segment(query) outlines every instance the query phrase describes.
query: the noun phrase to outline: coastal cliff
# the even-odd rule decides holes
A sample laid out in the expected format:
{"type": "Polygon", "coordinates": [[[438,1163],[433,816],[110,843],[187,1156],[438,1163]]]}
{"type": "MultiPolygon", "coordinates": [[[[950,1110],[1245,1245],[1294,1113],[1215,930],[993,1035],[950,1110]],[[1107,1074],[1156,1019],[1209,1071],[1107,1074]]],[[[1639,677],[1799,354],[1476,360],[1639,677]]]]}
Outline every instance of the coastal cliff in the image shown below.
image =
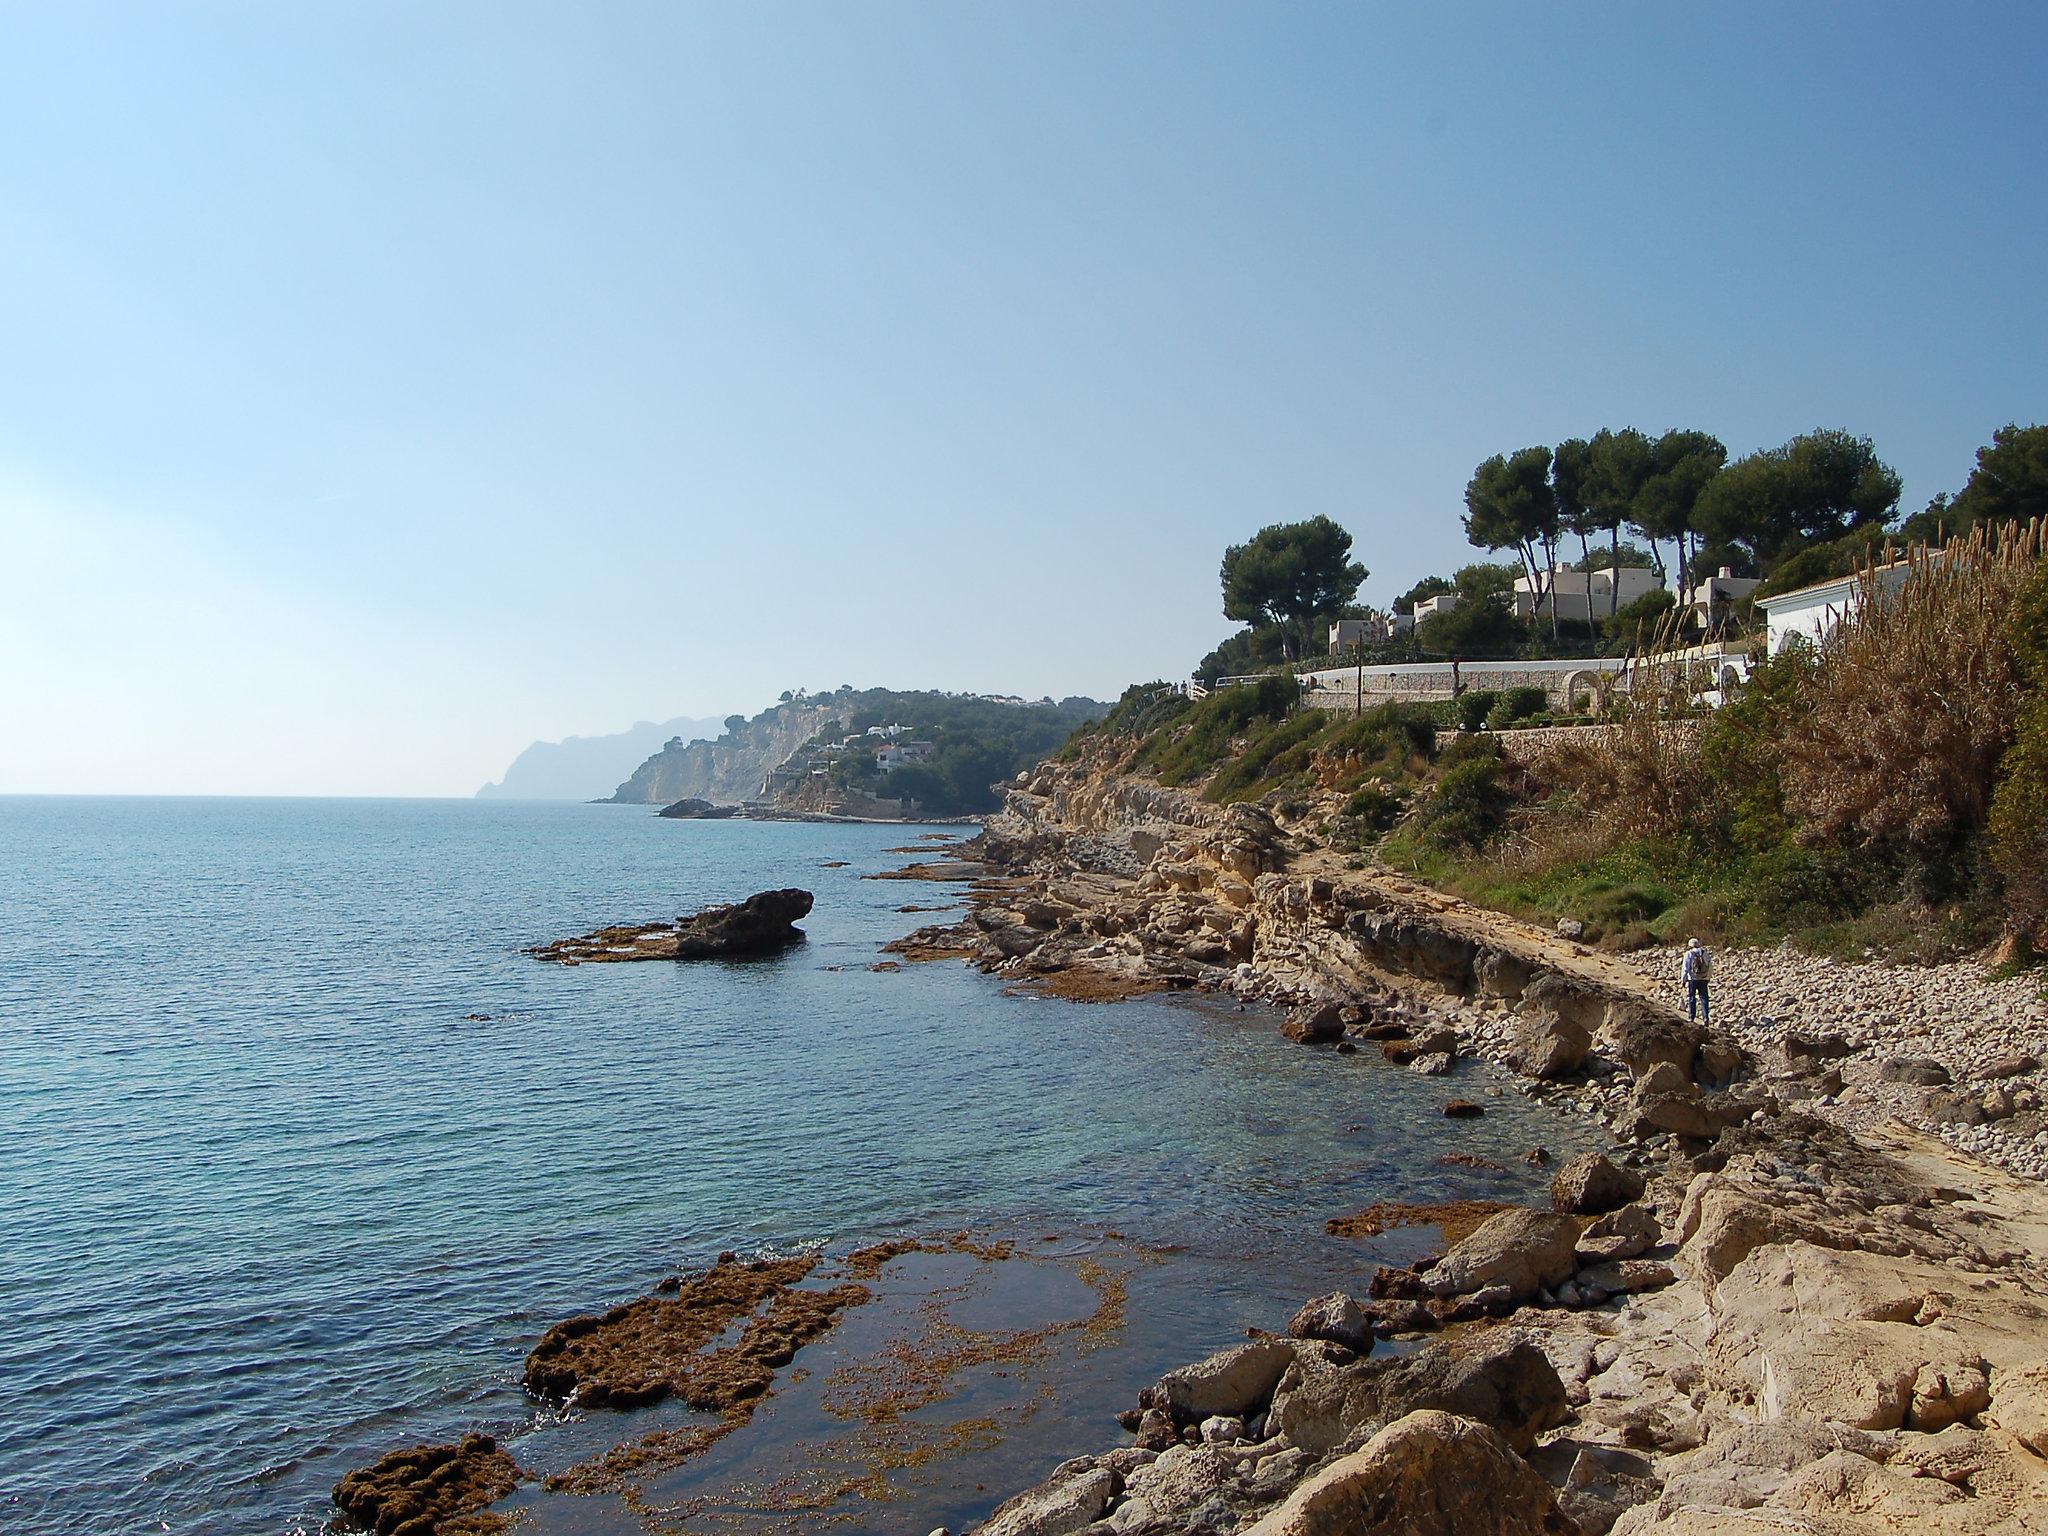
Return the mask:
{"type": "Polygon", "coordinates": [[[1003,978],[1085,998],[1180,986],[1287,1002],[1296,1048],[1374,1049],[1420,1073],[1447,1074],[1468,1055],[1508,1068],[1525,1091],[1603,1123],[1613,1145],[1558,1170],[1550,1210],[1373,1210],[1357,1218],[1361,1233],[1410,1222],[1444,1225],[1443,1255],[1376,1274],[1366,1296],[1320,1296],[1273,1334],[1168,1374],[1124,1416],[1136,1440],[1067,1462],[980,1526],[985,1536],[1507,1532],[1693,1536],[1714,1532],[2013,1532],[2048,1529],[2048,1205],[2041,1184],[1963,1153],[2023,1166],[1982,1140],[1951,1146],[1917,1128],[1918,1111],[1952,1099],[2027,1125],[2040,1106],[2044,1016],[1980,975],[1947,983],[1972,999],[1998,1051],[1948,1040],[1924,1018],[1844,1016],[1841,985],[1820,971],[1804,986],[1777,962],[1773,1020],[1738,1019],[1736,1036],[1690,1024],[1639,964],[1460,901],[1322,846],[1317,804],[1219,806],[1135,772],[1127,746],[1101,739],[1014,787],[979,845],[988,869],[967,919],[896,945],[906,956],[960,954],[1003,978]],[[1396,1361],[1371,1357],[1383,1338],[1413,1351],[1396,1361]]]}
{"type": "Polygon", "coordinates": [[[844,711],[830,695],[797,699],[771,707],[750,720],[733,723],[715,741],[672,742],[648,758],[608,797],[609,803],[663,805],[686,799],[700,799],[724,805],[759,798],[769,774],[811,739],[842,719],[844,711]]]}

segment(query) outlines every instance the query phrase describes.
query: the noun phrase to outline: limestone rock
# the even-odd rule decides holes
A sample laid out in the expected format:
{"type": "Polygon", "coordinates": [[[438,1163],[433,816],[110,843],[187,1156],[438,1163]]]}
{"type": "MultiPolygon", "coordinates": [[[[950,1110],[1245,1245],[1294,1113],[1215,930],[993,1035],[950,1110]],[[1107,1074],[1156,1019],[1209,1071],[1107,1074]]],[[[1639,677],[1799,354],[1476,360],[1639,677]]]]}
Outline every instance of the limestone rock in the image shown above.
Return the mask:
{"type": "Polygon", "coordinates": [[[1578,1536],[1575,1524],[1562,1512],[1548,1484],[1487,1427],[1451,1413],[1423,1409],[1385,1427],[1361,1448],[1302,1483],[1280,1507],[1251,1527],[1245,1536],[1476,1536],[1578,1536]]]}
{"type": "Polygon", "coordinates": [[[1575,1157],[1562,1166],[1552,1178],[1550,1189],[1553,1207],[1561,1213],[1594,1214],[1608,1212],[1640,1198],[1644,1192],[1645,1182],[1640,1174],[1617,1166],[1595,1150],[1575,1157]]]}
{"type": "Polygon", "coordinates": [[[1581,1025],[1557,1013],[1545,1011],[1524,1014],[1518,1018],[1510,1051],[1511,1059],[1518,1070],[1538,1079],[1554,1080],[1568,1076],[1582,1065],[1592,1046],[1592,1034],[1581,1025]]]}
{"type": "Polygon", "coordinates": [[[1422,1075],[1441,1076],[1448,1074],[1453,1066],[1453,1058],[1448,1054],[1441,1052],[1430,1052],[1416,1055],[1408,1064],[1408,1070],[1422,1075]]]}
{"type": "Polygon", "coordinates": [[[1700,1174],[1689,1188],[1679,1221],[1680,1258],[1709,1291],[1720,1285],[1751,1252],[1767,1245],[1804,1242],[1826,1247],[1843,1247],[1846,1239],[1781,1203],[1767,1201],[1755,1192],[1709,1174],[1700,1174]]]}
{"type": "Polygon", "coordinates": [[[1409,1357],[1353,1362],[1322,1344],[1305,1344],[1275,1392],[1268,1425],[1289,1443],[1317,1454],[1354,1443],[1407,1413],[1424,1408],[1455,1412],[1490,1426],[1517,1449],[1527,1450],[1539,1434],[1563,1421],[1568,1409],[1563,1382],[1540,1348],[1509,1330],[1467,1339],[1445,1339],[1409,1357]]]}
{"type": "Polygon", "coordinates": [[[1283,1026],[1283,1033],[1288,1039],[1302,1043],[1325,1043],[1339,1039],[1344,1031],[1341,1005],[1333,1002],[1299,1008],[1289,1015],[1283,1026]]]}
{"type": "Polygon", "coordinates": [[[1633,1258],[1645,1253],[1660,1240],[1661,1232],[1654,1215],[1642,1205],[1631,1204],[1606,1214],[1589,1224],[1578,1240],[1576,1252],[1582,1263],[1595,1263],[1633,1258]]]}
{"type": "Polygon", "coordinates": [[[1692,1081],[1704,1032],[1677,1016],[1631,1000],[1614,1003],[1609,1009],[1599,1032],[1599,1043],[1604,1053],[1628,1068],[1639,1080],[1658,1063],[1671,1064],[1685,1081],[1692,1081]]]}
{"type": "Polygon", "coordinates": [[[1371,1322],[1356,1300],[1340,1291],[1316,1298],[1303,1305],[1289,1322],[1287,1330],[1289,1337],[1300,1340],[1319,1339],[1334,1343],[1359,1355],[1369,1354],[1375,1341],[1371,1322]]]}
{"type": "Polygon", "coordinates": [[[1951,1082],[1951,1074],[1940,1062],[1928,1057],[1897,1056],[1886,1059],[1879,1065],[1879,1076],[1881,1081],[1923,1087],[1944,1086],[1951,1082]]]}
{"type": "Polygon", "coordinates": [[[1070,1536],[1100,1519],[1113,1496],[1119,1491],[1120,1480],[1110,1469],[1099,1467],[1085,1457],[1059,1467],[1045,1483],[1018,1495],[998,1507],[978,1530],[978,1536],[1070,1536]]]}
{"type": "Polygon", "coordinates": [[[1216,1416],[1247,1416],[1266,1403],[1294,1357],[1295,1345],[1290,1340],[1263,1338],[1216,1353],[1203,1361],[1169,1372],[1158,1384],[1157,1394],[1179,1422],[1194,1423],[1216,1416]]]}
{"type": "Polygon", "coordinates": [[[1425,1278],[1432,1292],[1440,1296],[1463,1295],[1496,1285],[1507,1285],[1514,1300],[1521,1300],[1567,1279],[1576,1267],[1577,1224],[1568,1218],[1551,1212],[1511,1209],[1490,1217],[1446,1254],[1425,1278]]]}
{"type": "Polygon", "coordinates": [[[1989,1420],[2012,1435],[2038,1455],[2048,1457],[2048,1357],[2015,1368],[1995,1373],[1990,1382],[1989,1420]]]}
{"type": "Polygon", "coordinates": [[[1107,1525],[1122,1536],[1164,1536],[1186,1532],[1196,1536],[1223,1536],[1240,1528],[1257,1508],[1257,1495],[1236,1477],[1236,1461],[1224,1446],[1179,1444],[1161,1454],[1153,1462],[1129,1474],[1122,1499],[1107,1525]]]}

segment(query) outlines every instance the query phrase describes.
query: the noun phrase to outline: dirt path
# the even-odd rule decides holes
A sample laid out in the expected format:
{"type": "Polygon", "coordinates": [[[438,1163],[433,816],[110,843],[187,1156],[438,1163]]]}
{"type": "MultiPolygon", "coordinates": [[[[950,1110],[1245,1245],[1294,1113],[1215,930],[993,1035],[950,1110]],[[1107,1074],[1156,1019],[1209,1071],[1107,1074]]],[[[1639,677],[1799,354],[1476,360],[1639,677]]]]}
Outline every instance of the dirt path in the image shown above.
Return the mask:
{"type": "Polygon", "coordinates": [[[1540,967],[1650,1001],[1669,1004],[1672,997],[1624,957],[1608,954],[1506,914],[1481,907],[1383,867],[1348,868],[1346,856],[1321,846],[1296,851],[1290,862],[1290,872],[1326,878],[1340,889],[1373,895],[1392,906],[1427,915],[1446,931],[1507,952],[1540,967]]]}

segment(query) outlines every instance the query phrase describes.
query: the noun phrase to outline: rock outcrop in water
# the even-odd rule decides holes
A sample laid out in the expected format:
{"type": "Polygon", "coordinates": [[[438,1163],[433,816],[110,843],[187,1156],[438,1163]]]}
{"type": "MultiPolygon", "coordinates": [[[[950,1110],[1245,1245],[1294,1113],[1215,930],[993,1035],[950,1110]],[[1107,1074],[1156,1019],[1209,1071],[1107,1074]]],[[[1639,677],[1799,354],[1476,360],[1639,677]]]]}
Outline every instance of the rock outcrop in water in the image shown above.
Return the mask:
{"type": "Polygon", "coordinates": [[[736,816],[741,808],[735,805],[718,804],[699,798],[684,798],[662,808],[657,814],[663,818],[676,819],[724,819],[736,816]]]}
{"type": "Polygon", "coordinates": [[[803,941],[804,933],[793,925],[813,909],[813,894],[798,887],[761,892],[739,903],[712,906],[669,924],[617,925],[531,947],[526,952],[540,959],[566,965],[631,961],[742,957],[769,953],[803,941]]]}
{"type": "Polygon", "coordinates": [[[333,1491],[334,1502],[353,1525],[381,1536],[484,1536],[508,1528],[507,1517],[486,1513],[488,1506],[513,1492],[521,1476],[515,1461],[488,1435],[468,1434],[455,1445],[423,1445],[389,1453],[374,1464],[343,1476],[333,1491]]]}

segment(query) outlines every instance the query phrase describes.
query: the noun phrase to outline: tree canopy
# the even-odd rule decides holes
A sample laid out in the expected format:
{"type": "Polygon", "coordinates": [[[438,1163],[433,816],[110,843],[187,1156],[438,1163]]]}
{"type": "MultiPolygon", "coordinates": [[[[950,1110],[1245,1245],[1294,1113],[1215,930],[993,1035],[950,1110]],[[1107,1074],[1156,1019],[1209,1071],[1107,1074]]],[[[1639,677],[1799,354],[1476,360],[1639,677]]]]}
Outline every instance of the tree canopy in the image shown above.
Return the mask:
{"type": "Polygon", "coordinates": [[[1909,537],[1932,540],[1940,535],[1961,533],[1982,522],[2023,522],[2048,515],[2048,425],[2021,427],[2015,423],[1996,430],[1991,444],[1977,450],[1975,467],[1963,489],[1955,497],[1937,496],[1924,512],[1908,520],[1901,531],[1909,537]]]}
{"type": "Polygon", "coordinates": [[[1298,660],[1312,641],[1316,623],[1336,616],[1353,598],[1369,573],[1362,564],[1349,558],[1353,537],[1326,515],[1304,521],[1265,527],[1247,544],[1231,546],[1223,557],[1220,573],[1226,617],[1255,624],[1271,624],[1281,628],[1286,660],[1298,660]]]}
{"type": "Polygon", "coordinates": [[[1668,539],[1677,544],[1681,592],[1690,586],[1689,555],[1696,536],[1696,508],[1704,490],[1727,462],[1728,452],[1721,440],[1703,432],[1673,429],[1651,444],[1645,472],[1634,497],[1631,522],[1653,541],[1668,539]]]}
{"type": "Polygon", "coordinates": [[[1825,429],[1795,437],[1780,447],[1746,456],[1714,475],[1699,494],[1694,524],[1711,541],[1745,547],[1762,568],[1769,569],[1806,544],[1835,539],[1861,527],[1885,523],[1895,511],[1901,487],[1899,476],[1878,458],[1870,439],[1839,430],[1825,429]]]}
{"type": "Polygon", "coordinates": [[[1559,509],[1550,481],[1554,453],[1545,445],[1489,458],[1478,466],[1465,491],[1466,514],[1463,521],[1468,541],[1478,548],[1516,552],[1537,604],[1541,604],[1555,565],[1555,547],[1560,531],[1559,509]]]}

